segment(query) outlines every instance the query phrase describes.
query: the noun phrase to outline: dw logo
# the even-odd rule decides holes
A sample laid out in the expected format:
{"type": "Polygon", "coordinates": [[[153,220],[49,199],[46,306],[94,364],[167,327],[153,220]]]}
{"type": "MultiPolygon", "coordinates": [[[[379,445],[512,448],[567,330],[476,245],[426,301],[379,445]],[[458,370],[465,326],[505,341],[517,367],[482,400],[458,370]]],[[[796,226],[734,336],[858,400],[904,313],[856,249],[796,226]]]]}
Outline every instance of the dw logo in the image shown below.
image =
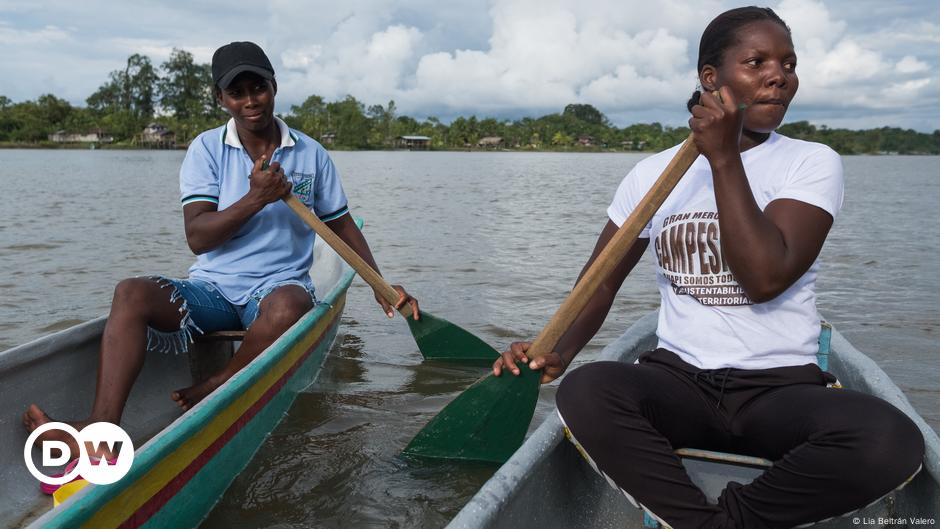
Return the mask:
{"type": "MultiPolygon", "coordinates": [[[[28,470],[38,481],[51,485],[61,485],[69,482],[79,476],[91,483],[99,485],[111,484],[119,480],[129,472],[134,458],[134,449],[131,439],[123,429],[114,424],[102,422],[92,423],[79,431],[67,424],[59,422],[49,422],[35,429],[28,438],[24,450],[24,459],[28,470]],[[40,435],[51,430],[60,430],[71,436],[79,447],[78,464],[61,476],[50,476],[43,473],[36,467],[32,457],[32,448],[40,435]]],[[[42,456],[41,463],[43,467],[55,467],[67,464],[70,452],[67,443],[57,440],[47,440],[39,442],[42,456]]]]}

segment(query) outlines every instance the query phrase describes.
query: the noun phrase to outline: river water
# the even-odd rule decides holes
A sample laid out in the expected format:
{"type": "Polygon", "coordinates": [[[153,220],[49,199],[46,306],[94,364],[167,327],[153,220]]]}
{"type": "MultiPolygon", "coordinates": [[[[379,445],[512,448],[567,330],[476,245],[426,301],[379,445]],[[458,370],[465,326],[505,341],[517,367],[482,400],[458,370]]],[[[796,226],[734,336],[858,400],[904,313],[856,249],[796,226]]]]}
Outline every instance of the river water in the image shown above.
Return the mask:
{"type": "MultiPolygon", "coordinates": [[[[339,152],[334,153],[354,214],[365,218],[365,232],[386,278],[404,284],[429,311],[457,323],[501,349],[512,340],[533,337],[548,320],[570,288],[606,219],[606,207],[619,181],[643,154],[339,152]]],[[[201,527],[207,528],[368,527],[443,527],[496,468],[484,465],[414,463],[397,456],[413,435],[453,397],[484,373],[480,368],[424,364],[403,321],[386,319],[375,304],[369,288],[359,279],[351,287],[340,336],[318,380],[296,402],[287,417],[201,527]]],[[[0,150],[0,350],[107,313],[113,285],[123,277],[153,273],[183,275],[193,259],[184,241],[176,177],[183,152],[0,150]]],[[[940,429],[940,356],[937,352],[939,282],[936,277],[940,231],[927,222],[940,196],[940,157],[846,157],[846,204],[826,243],[818,286],[820,310],[854,345],[877,361],[935,429],[940,429]]],[[[648,253],[624,286],[607,322],[576,362],[588,361],[639,317],[659,304],[648,253]]],[[[534,426],[551,409],[555,384],[542,388],[534,426]]]]}

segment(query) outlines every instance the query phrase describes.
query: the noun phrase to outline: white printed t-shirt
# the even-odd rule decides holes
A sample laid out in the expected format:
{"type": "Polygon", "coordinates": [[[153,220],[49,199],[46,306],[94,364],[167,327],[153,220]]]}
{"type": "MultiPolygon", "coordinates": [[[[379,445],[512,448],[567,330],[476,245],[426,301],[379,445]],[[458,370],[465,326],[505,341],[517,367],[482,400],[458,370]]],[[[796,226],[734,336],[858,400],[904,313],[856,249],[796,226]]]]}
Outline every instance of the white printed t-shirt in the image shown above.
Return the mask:
{"type": "MultiPolygon", "coordinates": [[[[312,264],[315,233],[281,200],[267,205],[244,224],[233,237],[215,249],[199,255],[189,271],[191,277],[208,281],[216,285],[225,298],[236,305],[246,304],[253,292],[279,282],[294,280],[312,287],[309,271],[312,264]]],[[[220,211],[230,206],[247,194],[250,188],[249,176],[254,164],[240,142],[234,120],[230,119],[226,125],[200,134],[190,145],[180,171],[181,200],[183,205],[198,201],[216,202],[220,211]]],[[[335,167],[326,150],[316,141],[300,132],[290,129],[282,120],[275,118],[281,134],[281,142],[270,160],[280,162],[285,175],[293,183],[293,194],[326,223],[348,213],[347,200],[335,167]]]]}
{"type": "MultiPolygon", "coordinates": [[[[764,303],[752,303],[734,278],[721,252],[721,236],[711,170],[706,158],[700,155],[641,233],[640,238],[649,238],[656,258],[656,272],[661,301],[657,333],[660,347],[673,351],[688,363],[706,369],[726,368],[758,369],[815,363],[821,322],[815,304],[815,282],[819,265],[818,257],[804,275],[777,297],[764,303]]],[[[843,173],[840,156],[825,145],[791,139],[773,132],[765,142],[742,153],[741,158],[753,196],[761,210],[776,199],[795,199],[823,209],[835,218],[841,208],[843,196],[843,173]]],[[[621,183],[608,210],[609,217],[618,226],[622,224],[662,172],[679,148],[678,146],[640,161],[621,183]]]]}

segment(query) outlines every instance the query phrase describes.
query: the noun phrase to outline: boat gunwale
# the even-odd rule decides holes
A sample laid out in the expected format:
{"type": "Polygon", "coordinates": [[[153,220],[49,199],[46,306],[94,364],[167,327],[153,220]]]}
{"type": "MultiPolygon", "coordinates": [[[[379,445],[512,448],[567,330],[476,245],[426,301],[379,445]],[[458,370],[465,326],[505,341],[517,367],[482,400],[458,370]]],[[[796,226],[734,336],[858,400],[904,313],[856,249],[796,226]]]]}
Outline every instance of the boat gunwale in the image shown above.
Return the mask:
{"type": "MultiPolygon", "coordinates": [[[[315,306],[245,367],[208,396],[162,429],[145,443],[135,450],[134,464],[128,474],[122,478],[125,486],[101,486],[89,485],[75,494],[63,505],[47,512],[32,522],[28,527],[44,527],[50,523],[65,527],[79,526],[87,522],[95,513],[95,509],[108,503],[133,485],[202,430],[216,417],[275,368],[292,346],[304,339],[346,293],[356,274],[339,256],[335,255],[335,261],[343,270],[330,292],[315,306]]],[[[36,355],[26,362],[38,360],[50,353],[36,355]]],[[[88,326],[107,317],[102,317],[78,326],[88,326]]],[[[361,228],[362,220],[357,218],[356,223],[361,228]]],[[[89,339],[90,333],[81,339],[89,339]]],[[[328,333],[329,326],[322,333],[328,333]]]]}
{"type": "Polygon", "coordinates": [[[842,365],[849,365],[867,373],[863,380],[870,394],[882,399],[899,409],[914,422],[924,437],[925,453],[922,471],[926,471],[933,477],[935,481],[940,482],[940,437],[915,409],[902,391],[878,365],[875,361],[854,347],[837,329],[833,328],[831,343],[832,350],[837,352],[834,356],[835,361],[842,365]],[[851,362],[844,362],[846,358],[851,358],[851,362]]]}
{"type": "Polygon", "coordinates": [[[0,372],[4,372],[28,365],[59,353],[63,345],[80,343],[100,335],[108,315],[100,315],[90,320],[37,338],[0,352],[0,372]],[[42,343],[48,341],[48,345],[42,343]]]}

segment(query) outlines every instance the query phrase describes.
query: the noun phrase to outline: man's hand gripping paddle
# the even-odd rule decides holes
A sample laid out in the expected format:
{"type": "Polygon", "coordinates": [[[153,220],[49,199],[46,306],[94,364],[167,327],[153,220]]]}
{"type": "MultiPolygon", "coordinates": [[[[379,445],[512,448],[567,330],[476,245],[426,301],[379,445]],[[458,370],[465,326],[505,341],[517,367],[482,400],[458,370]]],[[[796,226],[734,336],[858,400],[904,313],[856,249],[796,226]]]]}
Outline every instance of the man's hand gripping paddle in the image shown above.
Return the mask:
{"type": "MultiPolygon", "coordinates": [[[[441,318],[422,310],[418,321],[413,318],[411,308],[406,304],[398,310],[405,318],[418,347],[425,359],[482,363],[491,363],[500,356],[497,351],[482,340],[469,332],[441,318]]],[[[393,307],[399,300],[399,293],[322,221],[292,194],[282,199],[302,220],[370,285],[387,302],[393,307]]],[[[262,165],[262,170],[267,169],[269,163],[265,161],[262,165]]]]}

